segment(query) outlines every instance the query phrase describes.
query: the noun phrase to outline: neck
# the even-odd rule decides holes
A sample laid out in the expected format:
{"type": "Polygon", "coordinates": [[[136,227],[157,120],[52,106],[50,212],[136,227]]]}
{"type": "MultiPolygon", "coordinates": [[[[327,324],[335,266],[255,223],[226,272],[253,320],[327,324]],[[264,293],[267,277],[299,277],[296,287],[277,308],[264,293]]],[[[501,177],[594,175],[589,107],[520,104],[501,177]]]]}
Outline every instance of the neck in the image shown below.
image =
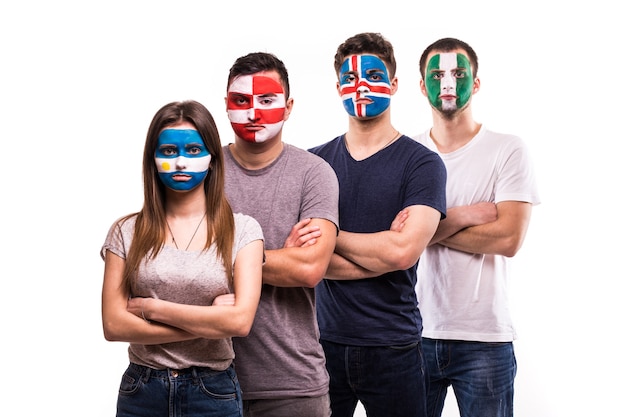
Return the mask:
{"type": "Polygon", "coordinates": [[[165,208],[167,217],[174,219],[193,219],[202,217],[206,211],[206,202],[203,185],[200,185],[193,190],[186,192],[176,192],[171,190],[167,190],[166,199],[166,204],[165,208]]]}
{"type": "Polygon", "coordinates": [[[444,153],[448,153],[460,148],[472,140],[481,128],[481,124],[475,121],[472,116],[471,110],[469,107],[450,118],[443,117],[437,110],[432,109],[433,115],[433,126],[429,134],[440,152],[444,153]]]}
{"type": "Polygon", "coordinates": [[[234,143],[229,145],[229,149],[234,159],[242,166],[247,169],[254,170],[263,168],[271,164],[281,153],[284,146],[280,135],[261,143],[251,143],[237,137],[234,143]]]}
{"type": "Polygon", "coordinates": [[[376,153],[390,145],[401,136],[398,130],[393,127],[389,119],[387,112],[379,118],[363,120],[355,118],[350,118],[348,131],[345,135],[345,141],[347,149],[354,159],[361,160],[366,158],[376,153]]]}

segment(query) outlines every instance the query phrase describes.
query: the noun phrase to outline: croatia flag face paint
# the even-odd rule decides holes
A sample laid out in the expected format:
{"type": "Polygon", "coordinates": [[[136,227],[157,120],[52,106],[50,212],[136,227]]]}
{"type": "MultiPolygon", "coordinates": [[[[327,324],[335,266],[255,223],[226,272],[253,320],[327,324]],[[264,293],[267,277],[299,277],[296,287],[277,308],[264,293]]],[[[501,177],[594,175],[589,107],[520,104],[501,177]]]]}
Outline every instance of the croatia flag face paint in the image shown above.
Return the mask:
{"type": "Polygon", "coordinates": [[[351,116],[359,118],[368,118],[377,116],[384,112],[390,105],[391,85],[387,69],[383,61],[374,55],[354,55],[346,59],[340,69],[339,78],[340,92],[344,107],[351,116]]]}
{"type": "Polygon", "coordinates": [[[227,113],[233,129],[237,136],[249,142],[263,142],[276,136],[282,127],[284,122],[286,100],[282,85],[277,81],[269,77],[246,75],[237,78],[229,85],[227,99],[227,113]]]}
{"type": "Polygon", "coordinates": [[[473,79],[470,62],[464,54],[454,53],[442,53],[433,56],[428,62],[426,72],[425,86],[427,91],[429,101],[433,107],[444,112],[452,113],[459,109],[463,108],[468,102],[471,96],[473,84],[473,79]]]}
{"type": "Polygon", "coordinates": [[[200,135],[196,130],[188,129],[164,129],[158,139],[158,146],[155,152],[155,162],[161,181],[169,188],[176,191],[187,191],[195,188],[207,177],[211,156],[200,135]]]}

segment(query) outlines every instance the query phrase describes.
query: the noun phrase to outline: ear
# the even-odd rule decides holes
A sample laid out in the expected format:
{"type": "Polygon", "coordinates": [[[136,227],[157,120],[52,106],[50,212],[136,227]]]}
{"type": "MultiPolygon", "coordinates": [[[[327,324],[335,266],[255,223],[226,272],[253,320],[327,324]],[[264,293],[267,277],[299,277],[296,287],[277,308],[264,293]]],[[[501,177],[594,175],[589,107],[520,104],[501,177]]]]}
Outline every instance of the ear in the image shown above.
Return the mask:
{"type": "Polygon", "coordinates": [[[390,85],[391,95],[393,95],[397,92],[398,88],[398,84],[399,82],[397,77],[395,77],[391,80],[390,85]]]}
{"type": "Polygon", "coordinates": [[[474,81],[472,90],[472,94],[473,94],[477,93],[480,89],[480,80],[477,76],[474,81]]]}
{"type": "Polygon", "coordinates": [[[290,97],[285,104],[285,113],[284,111],[283,121],[287,121],[293,108],[294,103],[294,99],[290,97]]]}
{"type": "Polygon", "coordinates": [[[336,85],[336,87],[338,95],[341,97],[342,93],[341,95],[341,87],[339,82],[337,80],[336,85]]]}
{"type": "Polygon", "coordinates": [[[425,97],[428,97],[427,91],[425,85],[425,83],[423,79],[420,79],[420,83],[419,84],[420,90],[425,97]]]}

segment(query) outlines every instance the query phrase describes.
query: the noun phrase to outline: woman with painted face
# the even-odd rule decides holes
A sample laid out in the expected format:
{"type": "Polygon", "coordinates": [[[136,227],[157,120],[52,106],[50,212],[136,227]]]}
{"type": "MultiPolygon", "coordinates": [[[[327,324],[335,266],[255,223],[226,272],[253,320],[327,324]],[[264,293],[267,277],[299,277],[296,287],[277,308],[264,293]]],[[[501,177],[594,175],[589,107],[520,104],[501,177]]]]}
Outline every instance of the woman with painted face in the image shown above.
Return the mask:
{"type": "Polygon", "coordinates": [[[263,235],[258,222],[251,217],[233,212],[224,194],[224,160],[218,131],[210,112],[201,104],[194,101],[168,103],[156,113],[148,130],[143,157],[144,201],[141,211],[122,217],[112,224],[101,251],[105,264],[102,297],[102,315],[104,335],[107,340],[128,342],[129,364],[122,378],[117,403],[117,416],[171,416],[183,412],[187,416],[242,416],[241,390],[232,363],[234,356],[231,337],[246,336],[251,329],[260,297],[263,256],[263,235]],[[233,303],[213,303],[214,298],[231,293],[233,303]]]}

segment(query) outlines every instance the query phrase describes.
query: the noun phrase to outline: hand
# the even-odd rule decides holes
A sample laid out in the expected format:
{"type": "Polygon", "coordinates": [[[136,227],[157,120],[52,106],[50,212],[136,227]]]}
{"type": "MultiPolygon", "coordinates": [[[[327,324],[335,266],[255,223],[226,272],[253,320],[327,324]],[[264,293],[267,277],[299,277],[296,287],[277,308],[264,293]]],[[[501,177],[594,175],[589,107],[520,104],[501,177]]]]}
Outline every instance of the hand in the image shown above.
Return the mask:
{"type": "Polygon", "coordinates": [[[405,222],[408,217],[409,212],[405,209],[402,209],[396,216],[392,222],[390,229],[390,231],[399,232],[404,228],[405,222]]]}
{"type": "Polygon", "coordinates": [[[216,297],[213,301],[212,306],[234,306],[235,304],[235,294],[230,293],[228,294],[223,294],[216,297]]]}
{"type": "Polygon", "coordinates": [[[301,247],[313,245],[321,235],[320,227],[316,226],[308,226],[312,219],[308,218],[300,221],[293,226],[284,244],[284,248],[293,247],[301,247]]]}
{"type": "Polygon", "coordinates": [[[127,305],[127,311],[135,315],[140,318],[144,318],[145,319],[143,315],[144,314],[143,309],[147,299],[149,298],[139,297],[129,298],[127,305]]]}
{"type": "Polygon", "coordinates": [[[480,225],[493,222],[498,219],[498,213],[497,208],[495,203],[489,202],[481,202],[466,207],[465,209],[467,214],[471,220],[470,221],[472,225],[480,225]]]}

